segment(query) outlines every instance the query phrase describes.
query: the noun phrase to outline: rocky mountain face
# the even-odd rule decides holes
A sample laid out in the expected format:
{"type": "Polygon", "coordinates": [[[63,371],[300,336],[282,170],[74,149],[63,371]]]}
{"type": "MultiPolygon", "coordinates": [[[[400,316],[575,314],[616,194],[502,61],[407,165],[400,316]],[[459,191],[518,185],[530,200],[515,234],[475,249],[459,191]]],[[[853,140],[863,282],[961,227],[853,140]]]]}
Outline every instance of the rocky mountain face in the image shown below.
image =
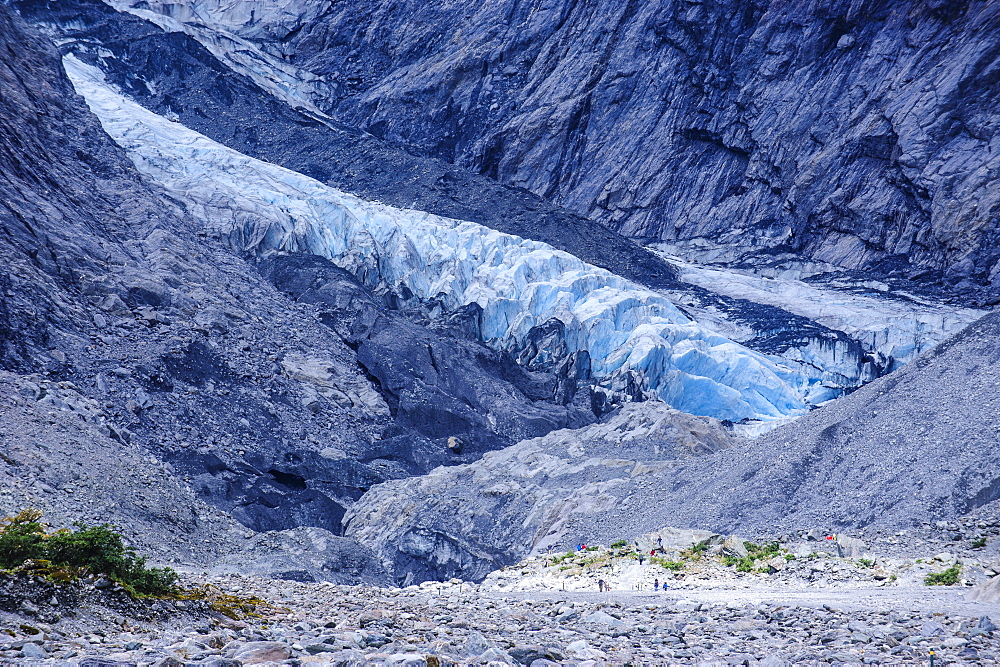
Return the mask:
{"type": "Polygon", "coordinates": [[[277,531],[265,539],[286,544],[301,557],[273,566],[319,578],[383,577],[356,543],[338,538],[345,508],[378,482],[476,458],[486,451],[550,430],[595,420],[587,400],[582,409],[566,408],[578,391],[574,378],[544,370],[520,371],[513,360],[478,343],[460,318],[431,327],[425,312],[388,313],[387,296],[375,294],[325,260],[313,256],[276,258],[259,266],[238,257],[160,190],[146,183],[69,84],[54,48],[2,8],[4,108],[0,129],[3,151],[2,369],[7,373],[3,437],[4,512],[32,503],[50,512],[52,521],[115,521],[154,546],[169,538],[197,541],[204,532],[219,532],[200,549],[166,550],[188,561],[217,563],[229,551],[253,553],[256,532],[277,531]],[[160,489],[151,499],[128,492],[150,484],[160,489]],[[69,415],[46,427],[45,410],[69,415]],[[415,349],[426,355],[426,364],[416,364],[415,349]],[[66,431],[61,421],[84,423],[66,431]],[[110,483],[123,494],[105,492],[110,483]]]}
{"type": "Polygon", "coordinates": [[[710,423],[660,421],[661,416],[625,411],[609,423],[524,441],[469,465],[436,470],[413,484],[390,483],[376,488],[350,511],[347,531],[376,546],[390,570],[432,577],[452,571],[482,572],[510,559],[514,550],[524,554],[583,543],[607,544],[621,536],[654,532],[667,525],[771,537],[809,526],[826,534],[888,531],[949,520],[969,514],[996,516],[1000,496],[995,445],[1000,422],[997,404],[1000,317],[993,313],[900,370],[750,443],[729,440],[710,423]],[[502,531],[485,518],[502,515],[502,531]],[[413,555],[421,553],[420,569],[413,566],[413,555]]]}
{"type": "Polygon", "coordinates": [[[603,539],[608,543],[632,532],[639,517],[624,514],[619,503],[638,489],[656,489],[673,462],[729,450],[737,442],[716,420],[693,417],[653,402],[629,404],[607,422],[573,430],[560,430],[487,455],[474,464],[438,469],[423,477],[378,485],[355,506],[346,518],[347,534],[374,548],[397,581],[408,583],[462,576],[478,580],[499,567],[515,563],[528,553],[603,539]],[[575,523],[586,518],[602,524],[602,531],[582,536],[575,523]]]}
{"type": "Polygon", "coordinates": [[[955,2],[880,0],[852,3],[718,0],[653,3],[506,0],[487,4],[402,2],[282,3],[280,11],[250,8],[262,3],[203,3],[150,1],[117,4],[145,7],[237,34],[315,76],[301,95],[337,119],[410,148],[528,190],[636,238],[667,243],[678,253],[703,261],[743,262],[757,266],[792,266],[803,275],[853,269],[948,288],[970,300],[993,304],[998,298],[996,111],[1000,17],[988,0],[955,2]]]}
{"type": "MultiPolygon", "coordinates": [[[[236,448],[255,446],[256,465],[244,463],[235,476],[229,509],[240,504],[250,516],[266,497],[274,508],[293,500],[301,516],[310,513],[308,502],[323,497],[284,484],[281,469],[294,446],[279,453],[282,428],[241,428],[249,416],[262,424],[281,422],[263,376],[274,377],[273,367],[259,348],[249,354],[219,343],[219,331],[287,307],[281,296],[232,256],[204,243],[185,220],[159,199],[73,91],[53,47],[0,6],[0,69],[4,90],[0,128],[3,232],[0,248],[2,258],[3,404],[0,414],[0,511],[8,513],[32,504],[48,511],[48,519],[62,525],[74,520],[121,525],[134,544],[163,559],[215,563],[231,554],[241,561],[257,547],[238,521],[205,502],[169,460],[197,458],[222,436],[236,448]]],[[[361,546],[336,537],[337,543],[313,553],[315,575],[370,582],[385,580],[361,546]]],[[[378,424],[375,415],[366,415],[329,441],[348,442],[378,424]]],[[[256,339],[263,347],[291,334],[277,326],[254,327],[256,339]]],[[[320,343],[342,360],[345,347],[333,336],[320,343]]],[[[296,539],[294,533],[274,533],[272,540],[296,539]]],[[[220,473],[228,467],[215,455],[220,473]]]]}
{"type": "Polygon", "coordinates": [[[992,17],[982,6],[868,4],[851,9],[702,3],[645,8],[616,3],[482,6],[383,3],[9,1],[39,34],[0,4],[0,193],[0,485],[0,512],[38,505],[57,523],[112,521],[164,559],[301,580],[400,583],[455,576],[477,578],[534,550],[676,526],[766,533],[795,528],[888,529],[994,507],[996,317],[992,314],[938,348],[931,347],[984,313],[931,299],[993,303],[992,17]],[[752,442],[733,433],[756,434],[855,389],[852,393],[752,442]],[[614,229],[657,244],[644,248],[614,229]]]}

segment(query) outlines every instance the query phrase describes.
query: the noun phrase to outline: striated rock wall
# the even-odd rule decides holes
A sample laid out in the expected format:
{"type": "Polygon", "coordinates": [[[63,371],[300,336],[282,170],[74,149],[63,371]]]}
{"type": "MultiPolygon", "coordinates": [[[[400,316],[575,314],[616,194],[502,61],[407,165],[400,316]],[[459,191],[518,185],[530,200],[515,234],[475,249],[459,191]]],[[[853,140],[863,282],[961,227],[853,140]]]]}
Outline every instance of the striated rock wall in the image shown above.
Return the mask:
{"type": "MultiPolygon", "coordinates": [[[[688,253],[712,248],[716,260],[752,259],[757,264],[805,257],[838,267],[947,283],[984,302],[996,302],[1000,165],[996,133],[1000,70],[1000,14],[988,0],[815,2],[728,0],[673,0],[659,3],[502,0],[488,3],[367,2],[336,3],[316,17],[314,3],[298,2],[299,21],[276,44],[297,64],[331,83],[317,104],[342,121],[543,196],[637,238],[667,241],[688,253]]],[[[244,33],[257,26],[217,12],[201,18],[244,33]]]]}

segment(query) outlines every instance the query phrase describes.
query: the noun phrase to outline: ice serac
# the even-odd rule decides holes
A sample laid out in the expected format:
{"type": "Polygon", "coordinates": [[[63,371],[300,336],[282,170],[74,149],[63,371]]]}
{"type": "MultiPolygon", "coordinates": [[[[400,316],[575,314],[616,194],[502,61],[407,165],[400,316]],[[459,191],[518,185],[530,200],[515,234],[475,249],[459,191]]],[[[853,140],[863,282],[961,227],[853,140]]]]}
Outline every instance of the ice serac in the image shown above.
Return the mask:
{"type": "MultiPolygon", "coordinates": [[[[857,342],[863,353],[876,358],[885,370],[892,370],[942,341],[984,315],[986,311],[934,302],[901,290],[892,290],[888,284],[878,281],[804,280],[800,272],[776,271],[764,272],[722,268],[685,262],[674,256],[664,255],[678,268],[681,279],[724,297],[749,300],[757,304],[779,307],[857,342]]],[[[813,364],[825,355],[814,344],[801,348],[801,355],[813,364]]],[[[741,343],[746,341],[743,333],[725,331],[721,322],[718,329],[741,343]]],[[[713,314],[696,309],[698,322],[705,318],[714,325],[713,314]]],[[[827,361],[818,364],[833,371],[838,364],[827,361]]],[[[850,373],[854,365],[848,364],[840,372],[850,373]]]]}
{"type": "Polygon", "coordinates": [[[667,298],[545,244],[505,234],[478,225],[364,201],[289,170],[249,158],[140,107],[106,86],[99,70],[67,56],[67,72],[111,136],[124,147],[142,173],[165,188],[213,231],[243,249],[261,254],[277,251],[308,252],[326,257],[375,289],[392,292],[403,299],[440,300],[449,311],[475,302],[483,309],[482,339],[497,347],[518,348],[537,327],[559,319],[568,352],[588,351],[592,373],[609,393],[631,391],[659,398],[686,412],[731,420],[779,418],[806,410],[815,380],[703,328],[683,315],[667,298]]]}

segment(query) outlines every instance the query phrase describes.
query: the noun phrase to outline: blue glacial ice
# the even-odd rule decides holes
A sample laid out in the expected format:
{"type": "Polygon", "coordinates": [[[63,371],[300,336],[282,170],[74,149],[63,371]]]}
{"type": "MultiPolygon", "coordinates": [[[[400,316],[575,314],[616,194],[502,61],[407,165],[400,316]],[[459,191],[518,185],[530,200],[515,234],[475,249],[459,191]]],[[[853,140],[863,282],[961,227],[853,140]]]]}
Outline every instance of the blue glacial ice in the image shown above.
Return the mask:
{"type": "Polygon", "coordinates": [[[124,148],[142,174],[184,205],[191,216],[241,250],[262,254],[278,251],[313,253],[330,259],[372,288],[413,295],[420,300],[439,298],[450,310],[476,302],[483,310],[484,342],[497,348],[515,348],[533,327],[556,317],[565,324],[568,351],[588,350],[594,377],[611,389],[630,374],[638,374],[647,393],[687,413],[737,421],[742,419],[777,420],[807,411],[817,379],[788,364],[750,350],[688,319],[664,296],[544,244],[501,233],[480,225],[365,201],[290,170],[250,158],[141,107],[106,85],[100,71],[67,55],[64,62],[71,80],[114,140],[124,148]]]}

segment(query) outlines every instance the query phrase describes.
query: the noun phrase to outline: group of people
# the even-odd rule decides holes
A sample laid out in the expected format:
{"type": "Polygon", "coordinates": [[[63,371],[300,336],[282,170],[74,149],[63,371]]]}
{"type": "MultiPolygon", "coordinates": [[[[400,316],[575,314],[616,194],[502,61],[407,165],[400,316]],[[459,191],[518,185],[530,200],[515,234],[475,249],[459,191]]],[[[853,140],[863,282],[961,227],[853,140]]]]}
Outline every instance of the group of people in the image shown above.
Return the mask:
{"type": "MultiPolygon", "coordinates": [[[[598,582],[599,592],[610,592],[611,590],[609,582],[599,578],[598,582]]],[[[657,591],[661,590],[661,583],[657,577],[654,581],[653,591],[657,591]]],[[[662,590],[666,591],[669,587],[667,581],[663,581],[662,584],[662,590]]]]}
{"type": "MultiPolygon", "coordinates": [[[[657,550],[664,553],[662,537],[657,537],[657,548],[651,549],[649,554],[651,558],[657,554],[657,550]]],[[[599,592],[610,592],[610,584],[603,579],[598,579],[599,592]]],[[[653,590],[657,591],[661,590],[661,583],[657,577],[654,581],[653,590]]],[[[640,551],[638,554],[638,561],[640,566],[644,563],[645,557],[644,552],[640,551]]],[[[577,545],[577,551],[583,551],[587,549],[587,545],[582,543],[577,545]]],[[[662,584],[662,590],[668,590],[669,586],[666,580],[662,584]]],[[[635,545],[638,546],[638,541],[635,545]]]]}

